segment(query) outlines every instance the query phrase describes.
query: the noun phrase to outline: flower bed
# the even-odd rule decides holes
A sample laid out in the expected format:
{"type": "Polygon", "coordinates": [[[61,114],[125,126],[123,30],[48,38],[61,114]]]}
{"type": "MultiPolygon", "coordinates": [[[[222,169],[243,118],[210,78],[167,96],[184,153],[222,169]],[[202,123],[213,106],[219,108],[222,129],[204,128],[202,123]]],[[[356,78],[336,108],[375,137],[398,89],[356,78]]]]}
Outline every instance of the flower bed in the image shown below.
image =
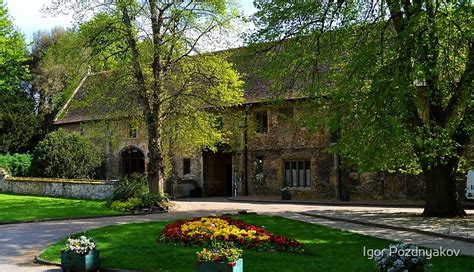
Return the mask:
{"type": "Polygon", "coordinates": [[[227,217],[198,217],[193,219],[185,221],[181,220],[176,221],[169,224],[164,228],[160,236],[159,240],[164,242],[187,245],[204,245],[213,240],[215,240],[233,243],[243,248],[264,251],[304,252],[303,246],[300,242],[283,236],[270,233],[265,228],[245,223],[244,221],[227,217]]]}

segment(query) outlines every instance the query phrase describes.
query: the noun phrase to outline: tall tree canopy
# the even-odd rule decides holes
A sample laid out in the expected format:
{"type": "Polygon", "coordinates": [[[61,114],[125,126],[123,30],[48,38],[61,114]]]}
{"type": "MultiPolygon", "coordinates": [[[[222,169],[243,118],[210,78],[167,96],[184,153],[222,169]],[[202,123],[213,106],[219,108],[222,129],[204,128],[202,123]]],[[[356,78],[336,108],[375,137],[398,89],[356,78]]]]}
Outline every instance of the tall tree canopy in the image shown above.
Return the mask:
{"type": "Polygon", "coordinates": [[[29,56],[24,38],[18,30],[16,29],[8,15],[8,11],[4,4],[3,0],[0,0],[0,153],[15,152],[24,152],[29,148],[31,139],[36,132],[38,123],[36,119],[34,99],[25,91],[27,86],[26,82],[30,77],[28,66],[29,56]]]}
{"type": "MultiPolygon", "coordinates": [[[[241,84],[238,73],[233,70],[231,64],[226,61],[225,54],[198,54],[205,51],[210,42],[216,42],[214,32],[226,29],[237,14],[233,3],[225,0],[203,1],[139,1],[125,0],[92,2],[84,0],[68,1],[55,1],[49,9],[50,12],[72,11],[79,19],[80,29],[89,52],[88,62],[93,72],[106,71],[114,79],[112,83],[113,88],[103,88],[123,93],[121,102],[135,101],[139,106],[131,106],[126,111],[133,117],[139,116],[145,121],[148,139],[148,159],[147,172],[151,193],[163,194],[166,147],[165,137],[168,132],[178,135],[194,135],[187,147],[212,146],[215,142],[223,139],[223,135],[214,124],[215,114],[204,109],[211,107],[217,109],[239,103],[242,97],[241,84]],[[195,133],[196,129],[202,133],[195,133]]],[[[104,94],[95,97],[108,97],[104,94]]]]}
{"type": "Polygon", "coordinates": [[[31,56],[30,69],[32,74],[31,87],[31,93],[36,94],[38,105],[38,113],[43,122],[42,127],[43,136],[53,129],[53,120],[59,110],[65,103],[84,75],[87,71],[86,57],[87,55],[83,48],[83,40],[78,32],[71,30],[66,30],[57,26],[49,31],[39,31],[34,34],[31,49],[31,56]]]}
{"type": "Polygon", "coordinates": [[[310,96],[319,97],[312,100],[315,114],[307,119],[308,124],[328,126],[339,134],[339,140],[334,150],[362,170],[400,170],[423,173],[426,185],[426,201],[424,214],[431,216],[456,216],[465,214],[461,207],[456,193],[455,174],[464,152],[473,137],[473,125],[474,31],[473,27],[474,7],[472,1],[392,0],[356,0],[347,1],[256,1],[258,11],[254,19],[257,29],[252,38],[252,42],[271,42],[266,45],[277,50],[261,50],[277,69],[267,71],[268,75],[285,83],[278,86],[303,88],[310,96]]]}

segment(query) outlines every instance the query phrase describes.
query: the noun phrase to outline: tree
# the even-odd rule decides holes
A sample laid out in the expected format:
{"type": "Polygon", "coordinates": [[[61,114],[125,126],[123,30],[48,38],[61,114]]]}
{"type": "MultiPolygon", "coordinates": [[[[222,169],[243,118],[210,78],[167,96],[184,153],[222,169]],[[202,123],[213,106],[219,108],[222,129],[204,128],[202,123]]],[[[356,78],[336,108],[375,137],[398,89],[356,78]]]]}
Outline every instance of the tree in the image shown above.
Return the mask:
{"type": "Polygon", "coordinates": [[[316,114],[306,120],[308,124],[328,126],[339,135],[338,143],[333,150],[357,166],[359,170],[422,172],[426,186],[426,200],[423,215],[452,217],[465,215],[457,196],[455,175],[464,152],[473,137],[473,120],[474,34],[472,26],[474,6],[471,1],[433,1],[429,0],[411,1],[392,0],[372,1],[279,1],[273,2],[257,1],[258,11],[254,19],[257,29],[251,39],[255,42],[272,42],[259,50],[266,53],[266,57],[277,64],[280,69],[267,71],[269,75],[282,81],[285,88],[301,86],[312,99],[311,103],[316,114]]]}
{"type": "Polygon", "coordinates": [[[75,53],[68,50],[60,50],[61,47],[65,47],[68,42],[74,34],[60,27],[56,27],[48,31],[39,31],[34,34],[31,49],[31,55],[30,70],[32,74],[31,87],[30,92],[34,94],[37,98],[38,104],[38,113],[42,118],[42,136],[44,137],[47,133],[53,129],[53,120],[59,109],[64,104],[63,94],[69,83],[74,83],[73,76],[78,74],[77,71],[72,72],[73,68],[77,68],[77,56],[74,55],[75,63],[64,61],[69,57],[75,53]]]}
{"type": "MultiPolygon", "coordinates": [[[[48,9],[57,11],[72,10],[83,19],[85,13],[92,14],[92,20],[81,23],[80,27],[91,53],[90,63],[93,67],[111,71],[116,78],[113,83],[123,82],[121,89],[127,91],[127,101],[137,101],[139,112],[128,112],[135,118],[138,114],[146,124],[148,139],[148,158],[147,173],[151,193],[162,194],[165,174],[165,144],[164,139],[166,133],[185,133],[171,129],[170,125],[178,119],[195,120],[192,124],[203,131],[210,130],[189,146],[210,146],[216,141],[222,139],[216,128],[211,125],[214,118],[211,112],[204,109],[208,107],[219,108],[239,103],[242,95],[239,76],[225,58],[225,54],[204,54],[196,57],[211,40],[213,31],[224,29],[237,14],[232,4],[224,0],[208,1],[136,1],[124,0],[94,4],[89,1],[75,0],[77,1],[57,1],[48,9]]],[[[191,126],[185,129],[196,129],[191,126]]]]}
{"type": "Polygon", "coordinates": [[[26,91],[26,82],[30,76],[28,68],[28,54],[25,41],[22,35],[18,32],[8,16],[8,10],[4,5],[3,0],[0,0],[0,152],[4,153],[9,152],[23,152],[29,149],[31,139],[36,132],[38,126],[35,113],[35,105],[34,100],[26,91]]]}

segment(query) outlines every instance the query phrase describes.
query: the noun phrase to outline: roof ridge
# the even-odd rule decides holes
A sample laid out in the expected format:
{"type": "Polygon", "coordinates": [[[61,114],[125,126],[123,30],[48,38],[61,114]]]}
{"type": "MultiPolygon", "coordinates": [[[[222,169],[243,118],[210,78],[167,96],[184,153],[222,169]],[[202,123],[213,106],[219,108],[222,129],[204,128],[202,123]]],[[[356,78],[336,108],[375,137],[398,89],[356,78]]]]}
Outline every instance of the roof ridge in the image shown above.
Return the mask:
{"type": "Polygon", "coordinates": [[[87,73],[81,80],[69,98],[63,106],[56,115],[53,121],[54,123],[58,121],[60,118],[60,117],[64,112],[76,94],[82,86],[88,77],[91,76],[102,74],[107,72],[109,71],[91,72],[90,68],[89,68],[87,73]]]}

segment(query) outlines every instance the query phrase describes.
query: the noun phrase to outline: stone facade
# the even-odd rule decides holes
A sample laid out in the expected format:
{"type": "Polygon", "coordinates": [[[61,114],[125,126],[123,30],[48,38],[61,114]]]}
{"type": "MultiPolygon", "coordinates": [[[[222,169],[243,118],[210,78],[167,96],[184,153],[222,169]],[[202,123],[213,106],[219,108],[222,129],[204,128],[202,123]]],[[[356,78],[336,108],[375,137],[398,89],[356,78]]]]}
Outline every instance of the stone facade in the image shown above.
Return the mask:
{"type": "MultiPolygon", "coordinates": [[[[421,200],[424,195],[424,183],[421,177],[398,174],[366,173],[360,175],[342,169],[339,177],[335,156],[327,151],[332,143],[328,134],[311,132],[307,129],[298,125],[298,119],[304,116],[305,112],[298,102],[288,102],[283,105],[275,106],[258,103],[245,105],[235,109],[235,113],[242,115],[237,123],[224,120],[224,124],[236,128],[229,144],[221,146],[217,152],[206,150],[196,150],[193,154],[185,156],[175,154],[171,159],[173,170],[165,186],[165,191],[174,197],[186,197],[191,195],[214,196],[240,196],[244,195],[267,198],[281,198],[283,191],[289,192],[293,200],[332,200],[344,198],[344,200],[421,200]],[[296,173],[299,179],[296,185],[288,182],[288,176],[296,173]],[[260,131],[258,124],[262,125],[260,116],[265,116],[265,131],[260,131]],[[304,185],[301,187],[301,180],[304,175],[304,185]],[[184,163],[188,164],[185,172],[184,163]]],[[[112,144],[105,138],[96,137],[98,129],[95,125],[73,124],[61,125],[60,127],[87,135],[103,149],[107,159],[107,176],[109,180],[118,179],[123,173],[122,151],[130,147],[142,151],[146,163],[147,157],[147,146],[146,131],[143,124],[138,126],[136,137],[130,138],[128,132],[128,124],[122,122],[114,125],[115,129],[106,133],[115,135],[112,144]]]]}
{"type": "Polygon", "coordinates": [[[57,197],[89,199],[107,199],[112,196],[113,191],[118,183],[115,182],[107,181],[85,180],[72,180],[43,178],[28,178],[12,177],[6,176],[0,173],[0,191],[3,192],[22,194],[57,197]]]}

